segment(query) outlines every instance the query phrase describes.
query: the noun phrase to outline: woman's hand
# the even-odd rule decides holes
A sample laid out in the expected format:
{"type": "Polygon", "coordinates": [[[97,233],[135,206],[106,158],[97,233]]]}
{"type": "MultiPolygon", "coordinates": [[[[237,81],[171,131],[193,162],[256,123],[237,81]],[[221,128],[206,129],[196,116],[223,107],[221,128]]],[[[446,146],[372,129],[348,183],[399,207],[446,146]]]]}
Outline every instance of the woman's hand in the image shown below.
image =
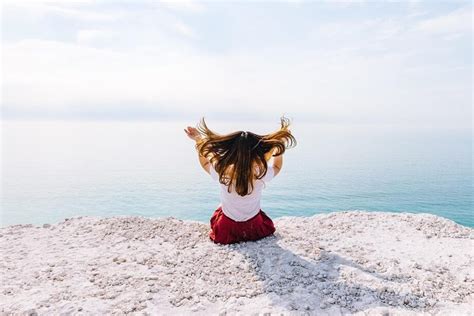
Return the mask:
{"type": "Polygon", "coordinates": [[[199,132],[196,128],[189,126],[185,129],[184,130],[189,138],[195,141],[197,141],[201,139],[201,136],[199,132]]]}

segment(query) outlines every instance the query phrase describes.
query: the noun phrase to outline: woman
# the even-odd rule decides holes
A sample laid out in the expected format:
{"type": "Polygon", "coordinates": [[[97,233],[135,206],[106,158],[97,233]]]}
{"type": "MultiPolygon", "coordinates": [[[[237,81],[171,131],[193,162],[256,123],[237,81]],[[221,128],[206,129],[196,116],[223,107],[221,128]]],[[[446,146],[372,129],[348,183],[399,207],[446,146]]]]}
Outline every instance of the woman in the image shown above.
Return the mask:
{"type": "Polygon", "coordinates": [[[258,240],[274,233],[275,229],[273,222],[260,207],[262,190],[267,183],[280,172],[283,162],[283,155],[286,149],[296,145],[296,141],[289,129],[290,121],[282,116],[280,129],[275,132],[265,135],[260,135],[245,131],[237,131],[223,136],[209,130],[203,118],[197,128],[188,126],[185,131],[188,136],[195,141],[201,166],[215,180],[219,182],[220,190],[220,203],[210,220],[211,228],[209,235],[210,239],[216,243],[229,244],[243,241],[258,240]],[[273,157],[273,162],[270,167],[269,162],[273,157]]]}

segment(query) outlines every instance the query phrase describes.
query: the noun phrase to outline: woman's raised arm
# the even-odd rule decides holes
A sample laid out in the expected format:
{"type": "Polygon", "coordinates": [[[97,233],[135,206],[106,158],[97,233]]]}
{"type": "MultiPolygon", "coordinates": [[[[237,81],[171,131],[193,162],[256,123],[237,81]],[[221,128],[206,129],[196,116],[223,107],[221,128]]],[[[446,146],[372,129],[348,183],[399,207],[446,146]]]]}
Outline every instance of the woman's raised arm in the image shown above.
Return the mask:
{"type": "MultiPolygon", "coordinates": [[[[184,131],[185,131],[188,137],[196,142],[196,143],[201,139],[201,135],[197,129],[193,127],[188,126],[184,131]]],[[[210,172],[210,164],[209,160],[198,152],[198,154],[199,162],[202,168],[209,174],[210,172]]]]}
{"type": "Polygon", "coordinates": [[[280,155],[275,157],[274,156],[273,164],[274,172],[274,176],[276,176],[280,171],[282,167],[283,163],[283,154],[280,155]]]}

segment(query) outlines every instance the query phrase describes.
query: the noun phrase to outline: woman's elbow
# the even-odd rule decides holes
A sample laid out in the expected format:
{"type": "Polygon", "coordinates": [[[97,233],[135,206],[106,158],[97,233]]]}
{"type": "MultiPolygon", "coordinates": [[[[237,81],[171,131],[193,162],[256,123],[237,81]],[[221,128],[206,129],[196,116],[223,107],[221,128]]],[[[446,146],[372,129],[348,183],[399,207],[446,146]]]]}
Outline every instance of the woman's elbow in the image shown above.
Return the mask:
{"type": "Polygon", "coordinates": [[[276,176],[281,170],[281,164],[280,166],[276,165],[273,166],[274,172],[274,176],[276,176]]]}

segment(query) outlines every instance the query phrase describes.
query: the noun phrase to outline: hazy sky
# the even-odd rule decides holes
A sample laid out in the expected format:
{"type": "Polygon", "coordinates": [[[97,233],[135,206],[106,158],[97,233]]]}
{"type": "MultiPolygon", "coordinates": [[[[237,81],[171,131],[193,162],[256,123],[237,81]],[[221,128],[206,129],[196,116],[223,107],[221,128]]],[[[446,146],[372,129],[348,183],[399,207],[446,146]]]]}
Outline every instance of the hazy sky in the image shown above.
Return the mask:
{"type": "Polygon", "coordinates": [[[469,127],[472,121],[472,5],[470,1],[406,1],[402,2],[382,1],[337,2],[333,1],[227,1],[221,2],[169,1],[115,1],[3,0],[2,14],[3,94],[2,100],[3,118],[8,119],[47,118],[70,119],[188,119],[202,116],[227,119],[276,119],[282,114],[303,120],[342,124],[376,123],[381,124],[455,127],[469,127]]]}

